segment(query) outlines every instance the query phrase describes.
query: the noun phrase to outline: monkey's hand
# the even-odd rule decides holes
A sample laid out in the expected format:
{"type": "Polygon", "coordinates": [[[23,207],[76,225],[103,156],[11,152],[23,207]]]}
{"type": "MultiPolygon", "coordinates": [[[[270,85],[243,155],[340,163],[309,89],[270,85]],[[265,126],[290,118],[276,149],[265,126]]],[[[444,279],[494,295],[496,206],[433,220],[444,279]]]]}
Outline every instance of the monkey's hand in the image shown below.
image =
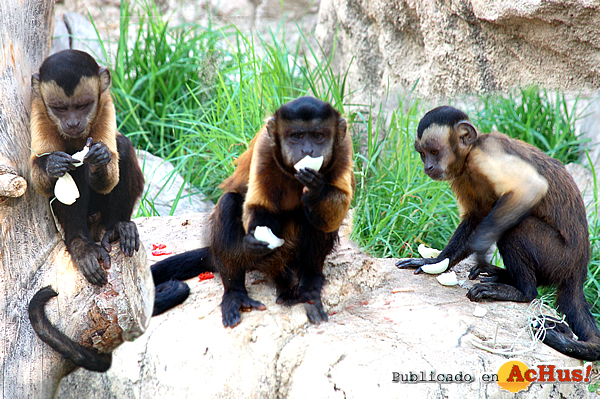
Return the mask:
{"type": "Polygon", "coordinates": [[[72,240],[68,248],[70,254],[74,264],[78,267],[89,282],[95,285],[102,286],[107,283],[107,276],[105,270],[110,268],[110,257],[107,251],[99,245],[87,239],[78,237],[72,240]],[[102,267],[100,264],[102,261],[102,267]]]}
{"type": "Polygon", "coordinates": [[[77,167],[74,164],[79,162],[73,158],[69,155],[64,152],[59,151],[55,151],[47,156],[46,167],[46,172],[50,177],[54,178],[58,178],[64,176],[68,172],[73,170],[77,167]]]}
{"type": "Polygon", "coordinates": [[[439,258],[412,258],[401,260],[396,263],[396,266],[401,269],[406,268],[416,268],[414,274],[418,274],[423,272],[421,268],[426,265],[438,263],[445,259],[445,257],[439,258]]]}
{"type": "Polygon", "coordinates": [[[105,144],[101,142],[94,142],[90,147],[89,151],[84,158],[84,163],[87,163],[90,167],[91,171],[94,172],[98,169],[107,165],[111,161],[112,157],[111,152],[105,144]]]}
{"type": "Polygon", "coordinates": [[[481,282],[498,283],[510,284],[512,280],[508,271],[487,262],[478,262],[476,266],[471,269],[468,277],[471,281],[477,278],[481,275],[486,276],[479,279],[481,282]]]}
{"type": "Polygon", "coordinates": [[[258,240],[254,236],[254,231],[245,235],[243,241],[244,248],[249,252],[255,255],[259,256],[263,256],[273,251],[273,250],[269,248],[269,244],[267,242],[258,240]]]}
{"type": "Polygon", "coordinates": [[[136,224],[131,221],[122,221],[117,223],[111,228],[107,228],[101,242],[102,247],[109,253],[111,249],[111,243],[120,239],[120,246],[121,250],[125,255],[130,257],[133,256],[134,252],[139,250],[140,243],[138,230],[136,224]]]}
{"type": "Polygon", "coordinates": [[[309,168],[305,168],[299,170],[295,177],[306,187],[303,191],[307,194],[316,196],[316,195],[320,194],[326,184],[323,176],[321,173],[309,168]]]}

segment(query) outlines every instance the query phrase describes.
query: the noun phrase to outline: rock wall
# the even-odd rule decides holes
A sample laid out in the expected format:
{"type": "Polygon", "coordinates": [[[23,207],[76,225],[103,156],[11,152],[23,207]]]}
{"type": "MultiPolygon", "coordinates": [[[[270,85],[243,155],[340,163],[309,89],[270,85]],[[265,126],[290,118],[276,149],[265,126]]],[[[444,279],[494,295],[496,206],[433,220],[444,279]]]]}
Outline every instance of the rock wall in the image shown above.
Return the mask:
{"type": "Polygon", "coordinates": [[[404,92],[413,88],[424,96],[448,96],[486,91],[504,90],[516,86],[539,84],[549,89],[575,90],[594,90],[600,88],[600,2],[589,0],[580,1],[558,0],[443,0],[428,1],[412,0],[322,0],[316,34],[327,54],[335,49],[335,66],[340,73],[350,68],[350,87],[368,94],[382,94],[387,87],[404,92]]]}

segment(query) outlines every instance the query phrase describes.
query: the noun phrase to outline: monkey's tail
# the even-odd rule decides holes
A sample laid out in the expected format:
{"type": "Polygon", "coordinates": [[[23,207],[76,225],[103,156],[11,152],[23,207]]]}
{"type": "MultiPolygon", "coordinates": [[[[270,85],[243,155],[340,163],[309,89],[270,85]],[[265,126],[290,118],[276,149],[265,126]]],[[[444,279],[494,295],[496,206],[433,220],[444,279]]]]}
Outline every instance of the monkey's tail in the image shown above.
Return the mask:
{"type": "Polygon", "coordinates": [[[151,268],[153,278],[155,286],[155,298],[153,316],[158,315],[180,304],[186,300],[189,295],[189,287],[183,280],[195,277],[204,272],[215,272],[216,270],[211,261],[209,247],[205,247],[180,254],[172,256],[155,264],[151,268]]]}
{"type": "MultiPolygon", "coordinates": [[[[568,288],[558,289],[557,298],[558,309],[564,314],[570,328],[563,324],[558,324],[547,326],[546,334],[543,342],[558,351],[568,356],[583,360],[593,361],[600,360],[600,332],[598,329],[594,318],[589,310],[590,306],[583,294],[582,290],[575,292],[568,288]],[[573,331],[577,335],[578,341],[572,338],[573,331]]],[[[554,324],[551,320],[550,324],[554,324]]]]}
{"type": "Polygon", "coordinates": [[[34,330],[41,340],[58,352],[64,357],[72,361],[78,366],[85,368],[92,371],[105,372],[110,368],[112,360],[112,353],[100,353],[92,348],[85,347],[72,340],[56,328],[48,319],[45,313],[45,304],[52,298],[59,294],[49,286],[46,286],[38,291],[31,300],[28,308],[29,318],[34,330]]]}

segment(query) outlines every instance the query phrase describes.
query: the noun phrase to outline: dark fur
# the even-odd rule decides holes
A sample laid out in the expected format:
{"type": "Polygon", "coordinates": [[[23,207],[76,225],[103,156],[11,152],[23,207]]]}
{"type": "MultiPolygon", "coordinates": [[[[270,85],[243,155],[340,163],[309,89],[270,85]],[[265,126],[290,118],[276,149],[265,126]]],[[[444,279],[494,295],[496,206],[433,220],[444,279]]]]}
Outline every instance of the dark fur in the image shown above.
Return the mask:
{"type": "MultiPolygon", "coordinates": [[[[349,207],[354,185],[352,166],[352,145],[338,114],[330,105],[316,99],[304,97],[282,106],[254,138],[249,149],[239,158],[236,172],[221,185],[224,191],[211,217],[211,246],[173,256],[154,265],[152,271],[157,290],[155,312],[167,310],[169,291],[161,288],[162,284],[172,279],[183,280],[207,271],[220,272],[225,291],[221,305],[224,326],[234,327],[241,321],[240,309],[266,309],[263,304],[250,298],[245,287],[245,271],[259,270],[265,273],[275,282],[278,294],[277,303],[292,304],[305,303],[308,319],[315,323],[328,320],[322,306],[320,294],[325,280],[322,272],[325,258],[332,250],[338,237],[338,228],[349,207]],[[331,160],[322,166],[321,173],[304,170],[296,172],[291,164],[282,155],[283,132],[296,118],[310,123],[316,119],[325,118],[323,122],[334,133],[330,140],[331,160]],[[285,244],[273,250],[267,249],[264,242],[256,240],[253,235],[256,226],[269,226],[275,235],[285,240],[285,244]]],[[[179,302],[173,299],[173,306],[179,302]]]]}
{"type": "MultiPolygon", "coordinates": [[[[106,68],[99,67],[91,56],[80,51],[65,50],[46,59],[40,69],[40,73],[32,77],[33,96],[31,122],[32,148],[34,152],[31,157],[31,176],[36,191],[45,196],[53,196],[57,177],[49,174],[50,169],[64,168],[62,175],[68,170],[78,187],[80,197],[71,205],[66,205],[56,200],[52,202],[52,208],[65,234],[65,244],[73,262],[90,283],[101,286],[107,283],[105,268],[110,268],[110,243],[120,239],[121,250],[130,257],[139,247],[139,238],[136,226],[131,220],[134,205],[143,192],[144,177],[138,164],[132,142],[116,130],[115,112],[108,88],[110,84],[110,74],[106,68]],[[44,95],[48,95],[66,107],[77,108],[78,95],[74,93],[83,88],[95,94],[96,98],[85,95],[90,111],[78,112],[79,122],[85,121],[81,133],[66,134],[45,102],[44,95]],[[71,155],[82,149],[88,139],[92,139],[93,144],[81,167],[74,168],[71,155]],[[94,242],[102,240],[101,246],[94,242]]],[[[31,318],[33,327],[42,340],[79,365],[94,370],[108,369],[104,355],[97,356],[93,361],[94,352],[71,341],[49,323],[43,314],[43,306],[50,297],[47,289],[40,297],[36,295],[30,305],[30,314],[37,315],[31,318]]]]}
{"type": "Polygon", "coordinates": [[[76,365],[92,371],[104,372],[110,368],[112,360],[112,353],[100,353],[93,348],[85,347],[75,342],[61,332],[48,320],[44,311],[45,305],[50,299],[58,295],[49,285],[41,289],[34,295],[29,304],[28,312],[30,321],[40,339],[62,355],[64,357],[72,361],[76,365]]]}
{"type": "MultiPolygon", "coordinates": [[[[472,301],[497,300],[529,302],[538,296],[537,285],[553,285],[557,286],[557,305],[580,340],[576,341],[559,329],[549,329],[544,342],[564,354],[584,360],[598,360],[600,356],[600,334],[583,293],[590,253],[587,219],[583,200],[572,178],[559,161],[551,158],[533,146],[497,133],[481,135],[463,152],[455,147],[452,153],[457,154],[456,163],[464,165],[447,178],[463,209],[462,221],[441,254],[435,259],[412,259],[398,262],[399,267],[419,267],[449,258],[450,268],[474,252],[478,254],[478,264],[471,271],[469,278],[474,279],[481,275],[486,276],[466,294],[472,301]],[[494,193],[495,187],[489,176],[498,174],[490,169],[494,161],[508,155],[522,159],[547,181],[547,191],[537,202],[524,209],[511,192],[499,197],[494,193]],[[485,262],[485,254],[494,241],[505,263],[505,270],[485,262]]],[[[449,120],[464,121],[464,114],[456,109],[454,120],[448,115],[453,108],[445,107],[439,120],[435,109],[426,115],[428,126],[443,125],[449,120]]],[[[422,152],[426,163],[430,144],[419,141],[428,139],[426,127],[414,145],[422,152]]],[[[451,125],[451,136],[456,134],[455,125],[451,125]]],[[[510,179],[500,183],[511,185],[510,179]]],[[[515,192],[523,188],[515,186],[515,192]]]]}

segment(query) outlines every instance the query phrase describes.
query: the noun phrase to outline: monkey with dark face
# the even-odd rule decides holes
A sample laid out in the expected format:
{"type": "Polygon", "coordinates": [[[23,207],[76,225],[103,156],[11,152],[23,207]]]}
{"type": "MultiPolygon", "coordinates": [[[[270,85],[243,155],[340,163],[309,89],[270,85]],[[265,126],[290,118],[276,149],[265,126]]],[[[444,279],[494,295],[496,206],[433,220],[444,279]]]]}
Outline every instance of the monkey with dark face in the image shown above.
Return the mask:
{"type": "Polygon", "coordinates": [[[220,273],[225,288],[221,307],[224,327],[235,327],[241,320],[240,309],[266,309],[263,304],[249,297],[245,285],[245,271],[258,270],[265,272],[274,280],[278,294],[277,303],[290,305],[304,302],[309,320],[314,323],[326,321],[327,317],[322,305],[321,293],[324,282],[323,267],[326,256],[331,252],[338,237],[338,229],[349,208],[354,188],[352,141],[346,130],[346,122],[334,108],[327,103],[311,97],[302,97],[280,107],[253,139],[248,150],[239,157],[236,171],[220,185],[224,192],[212,214],[211,246],[173,256],[152,266],[153,279],[157,287],[154,314],[159,314],[184,300],[187,295],[186,288],[170,280],[185,280],[205,271],[216,271],[220,273]],[[275,236],[283,240],[283,244],[277,248],[258,236],[259,228],[268,227],[275,236]],[[321,167],[295,169],[294,165],[307,156],[324,158],[321,167]]]}
{"type": "Polygon", "coordinates": [[[32,76],[33,99],[31,117],[32,178],[35,189],[44,196],[52,197],[57,179],[69,172],[77,185],[80,196],[71,206],[56,201],[52,202],[53,211],[64,231],[67,249],[74,263],[90,283],[101,286],[106,283],[106,273],[103,268],[110,268],[110,242],[119,239],[122,251],[130,257],[140,247],[136,225],[130,220],[135,203],[143,192],[144,178],[136,159],[134,149],[129,139],[117,132],[115,112],[109,90],[111,79],[109,69],[99,66],[89,54],[75,50],[64,50],[49,57],[43,62],[38,73],[32,76]],[[71,156],[83,149],[89,139],[92,144],[80,167],[74,166],[79,162],[71,156]],[[96,244],[102,231],[101,245],[96,244]]]}
{"type": "MultiPolygon", "coordinates": [[[[48,57],[42,64],[38,73],[32,76],[33,97],[31,115],[31,177],[35,188],[42,196],[53,197],[56,181],[68,172],[76,183],[80,196],[71,206],[53,199],[51,207],[64,232],[66,247],[74,264],[90,283],[101,286],[107,283],[105,268],[110,268],[110,243],[119,239],[122,252],[131,257],[139,248],[139,238],[136,225],[130,220],[135,203],[143,192],[144,178],[137,161],[131,141],[117,132],[115,112],[109,90],[111,79],[108,69],[99,66],[91,56],[81,51],[66,50],[48,57]],[[81,166],[75,167],[80,162],[71,156],[88,144],[89,148],[81,166]],[[101,246],[94,242],[101,240],[101,246]]],[[[78,366],[97,371],[105,371],[111,366],[111,353],[99,353],[94,349],[79,345],[57,329],[47,318],[44,311],[45,303],[58,294],[50,287],[45,287],[36,293],[29,304],[29,317],[34,330],[43,341],[78,366]]]]}
{"type": "Polygon", "coordinates": [[[477,256],[477,263],[470,272],[469,279],[485,276],[467,292],[467,296],[471,301],[494,300],[529,302],[538,296],[537,285],[553,285],[557,286],[557,306],[579,339],[575,341],[563,328],[547,329],[544,342],[563,354],[585,360],[596,360],[600,358],[600,334],[583,293],[583,288],[590,256],[590,248],[585,207],[577,186],[562,164],[531,145],[499,133],[479,134],[465,113],[452,107],[445,106],[432,109],[423,117],[418,126],[415,148],[421,156],[426,174],[433,179],[448,181],[456,196],[462,220],[449,242],[436,259],[409,259],[398,262],[397,267],[417,268],[416,273],[425,265],[448,259],[450,268],[474,252],[477,256]],[[495,241],[506,269],[489,264],[484,256],[495,241]]]}

